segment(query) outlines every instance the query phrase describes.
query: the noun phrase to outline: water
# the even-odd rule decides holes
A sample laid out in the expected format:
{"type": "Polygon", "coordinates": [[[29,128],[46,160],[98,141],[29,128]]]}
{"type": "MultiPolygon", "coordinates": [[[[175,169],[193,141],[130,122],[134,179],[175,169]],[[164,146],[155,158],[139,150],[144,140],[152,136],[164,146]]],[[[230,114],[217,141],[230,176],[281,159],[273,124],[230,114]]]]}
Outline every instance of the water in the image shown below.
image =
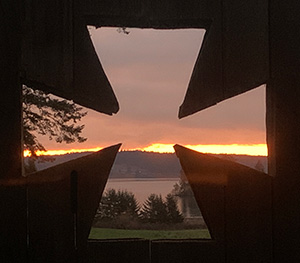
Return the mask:
{"type": "Polygon", "coordinates": [[[174,185],[179,182],[179,178],[142,178],[136,179],[138,178],[130,179],[132,178],[121,179],[109,179],[106,186],[105,191],[108,189],[125,190],[134,194],[139,204],[142,205],[147,198],[148,198],[150,194],[161,194],[163,198],[172,191],[174,185]]]}
{"type": "MultiPolygon", "coordinates": [[[[109,189],[121,190],[131,192],[134,194],[138,202],[141,207],[146,200],[151,194],[155,194],[160,195],[164,198],[173,190],[173,186],[177,183],[179,183],[179,178],[129,178],[121,179],[117,179],[109,179],[106,186],[105,191],[109,189]]],[[[177,201],[178,208],[185,218],[196,218],[201,216],[201,213],[199,209],[195,199],[191,191],[190,193],[184,196],[184,198],[178,198],[177,201]]]]}

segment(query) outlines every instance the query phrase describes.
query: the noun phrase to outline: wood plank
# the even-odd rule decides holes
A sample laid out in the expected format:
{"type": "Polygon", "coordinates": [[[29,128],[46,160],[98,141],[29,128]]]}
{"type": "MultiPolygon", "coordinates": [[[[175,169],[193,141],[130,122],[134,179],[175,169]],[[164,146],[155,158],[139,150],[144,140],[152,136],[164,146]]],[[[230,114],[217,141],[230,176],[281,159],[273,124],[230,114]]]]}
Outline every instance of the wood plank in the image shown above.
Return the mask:
{"type": "Polygon", "coordinates": [[[28,187],[28,214],[30,257],[30,262],[71,262],[76,258],[81,258],[85,248],[90,228],[104,188],[111,168],[120,145],[116,145],[104,149],[96,153],[61,164],[33,174],[29,175],[27,179],[28,187]],[[76,187],[76,180],[71,181],[71,175],[74,176],[74,172],[78,174],[78,184],[76,187]],[[71,189],[71,186],[76,188],[71,189]]]}
{"type": "Polygon", "coordinates": [[[211,241],[197,240],[155,240],[151,242],[151,263],[193,263],[197,262],[204,263],[221,263],[225,262],[225,258],[222,250],[217,242],[210,240],[211,241]]]}
{"type": "Polygon", "coordinates": [[[81,164],[79,168],[74,169],[78,175],[78,200],[77,223],[77,246],[79,253],[84,255],[87,246],[87,242],[91,227],[105,187],[109,174],[121,144],[120,144],[103,149],[99,152],[97,157],[91,155],[86,158],[84,163],[81,164]],[[93,163],[95,158],[97,158],[97,162],[93,163]]]}
{"type": "Polygon", "coordinates": [[[268,0],[258,1],[243,1],[227,0],[214,3],[217,1],[211,1],[214,12],[211,18],[211,26],[207,29],[207,33],[194,68],[187,92],[179,111],[179,117],[182,118],[214,105],[222,101],[250,90],[257,87],[262,84],[266,83],[269,78],[269,56],[268,19],[268,0]]]}
{"type": "Polygon", "coordinates": [[[293,0],[288,2],[276,0],[270,1],[270,32],[271,78],[267,87],[267,138],[269,154],[269,170],[274,182],[274,189],[273,193],[274,199],[273,232],[274,254],[274,263],[285,262],[300,262],[300,208],[299,204],[300,200],[300,178],[299,174],[300,168],[300,142],[299,138],[300,130],[299,122],[300,110],[300,79],[298,70],[300,66],[300,37],[299,33],[300,27],[300,2],[293,0]]]}
{"type": "Polygon", "coordinates": [[[120,263],[124,262],[133,263],[137,262],[142,263],[150,263],[150,241],[141,239],[118,239],[116,240],[90,240],[88,243],[88,255],[85,259],[89,261],[84,261],[82,262],[99,263],[120,263]]]}
{"type": "Polygon", "coordinates": [[[85,22],[81,16],[77,15],[76,8],[70,0],[56,0],[52,1],[42,0],[27,0],[25,4],[25,13],[22,55],[22,79],[25,84],[31,87],[45,91],[71,100],[83,106],[111,115],[119,110],[118,103],[111,86],[107,78],[92,44],[85,22]]]}
{"type": "Polygon", "coordinates": [[[22,181],[22,156],[21,133],[21,86],[19,82],[19,66],[21,50],[21,16],[20,1],[10,1],[0,0],[0,67],[1,71],[0,82],[1,91],[0,102],[0,161],[0,214],[0,262],[11,262],[22,263],[27,261],[27,231],[26,216],[27,212],[26,205],[26,190],[25,185],[22,181]]]}
{"type": "Polygon", "coordinates": [[[13,180],[1,180],[0,185],[0,207],[1,211],[0,222],[0,229],[1,233],[0,238],[0,262],[7,263],[15,262],[18,263],[22,263],[27,262],[27,209],[26,186],[24,180],[20,179],[15,179],[13,180]]]}
{"type": "Polygon", "coordinates": [[[199,206],[205,220],[211,232],[212,238],[223,243],[226,252],[226,262],[272,262],[272,178],[264,173],[258,171],[231,161],[225,160],[205,154],[200,153],[178,145],[174,146],[177,155],[180,160],[182,167],[194,193],[195,198],[199,206]],[[215,189],[219,189],[218,193],[215,189]]]}
{"type": "Polygon", "coordinates": [[[21,51],[21,26],[19,1],[9,2],[2,0],[0,7],[0,66],[1,70],[0,85],[1,89],[0,104],[0,119],[1,123],[0,134],[0,144],[1,148],[0,155],[1,160],[0,171],[0,178],[18,178],[22,176],[21,165],[22,156],[21,133],[21,114],[22,110],[21,97],[21,86],[19,82],[19,67],[21,51]]]}
{"type": "Polygon", "coordinates": [[[185,1],[175,0],[170,1],[168,0],[104,0],[100,1],[96,0],[81,1],[81,9],[80,9],[88,24],[98,27],[104,26],[121,27],[155,28],[160,29],[185,28],[198,28],[208,24],[207,21],[211,17],[207,14],[211,11],[210,0],[205,0],[200,1],[188,0],[185,1]]]}

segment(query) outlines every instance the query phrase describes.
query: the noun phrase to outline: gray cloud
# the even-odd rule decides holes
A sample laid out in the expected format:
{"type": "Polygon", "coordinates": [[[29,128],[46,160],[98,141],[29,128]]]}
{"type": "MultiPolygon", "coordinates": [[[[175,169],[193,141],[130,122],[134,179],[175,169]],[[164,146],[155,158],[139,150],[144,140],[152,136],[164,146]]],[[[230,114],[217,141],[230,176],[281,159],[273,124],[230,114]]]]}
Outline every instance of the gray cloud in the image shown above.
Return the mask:
{"type": "MultiPolygon", "coordinates": [[[[85,143],[74,147],[82,147],[103,146],[120,142],[124,142],[124,148],[130,148],[148,145],[155,142],[192,144],[237,143],[265,143],[265,107],[264,88],[262,87],[226,101],[196,114],[181,120],[177,118],[178,109],[183,100],[188,83],[202,41],[204,30],[177,30],[163,31],[130,29],[130,35],[119,33],[114,29],[91,29],[91,35],[105,71],[112,84],[119,101],[121,110],[118,114],[112,117],[90,111],[84,122],[86,124],[85,135],[89,140],[85,143]]],[[[59,148],[51,143],[51,148],[59,148]]]]}

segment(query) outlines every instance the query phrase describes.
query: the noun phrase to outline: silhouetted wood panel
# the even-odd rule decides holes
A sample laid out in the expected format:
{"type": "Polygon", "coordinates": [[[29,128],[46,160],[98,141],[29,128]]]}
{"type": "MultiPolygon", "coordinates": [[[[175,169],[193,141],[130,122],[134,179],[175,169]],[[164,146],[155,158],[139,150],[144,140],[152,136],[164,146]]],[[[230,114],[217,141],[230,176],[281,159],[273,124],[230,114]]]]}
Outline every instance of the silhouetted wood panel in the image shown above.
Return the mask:
{"type": "Polygon", "coordinates": [[[37,173],[30,176],[30,179],[38,179],[41,181],[36,183],[30,182],[28,188],[28,211],[29,215],[28,219],[29,233],[29,254],[30,262],[54,262],[72,262],[73,256],[75,254],[74,237],[74,228],[73,215],[71,211],[70,192],[70,174],[72,170],[68,169],[63,164],[37,173]]]}
{"type": "Polygon", "coordinates": [[[222,10],[222,1],[210,1],[211,11],[206,15],[211,19],[208,27],[206,27],[206,31],[200,51],[195,64],[184,100],[180,107],[178,116],[181,118],[187,116],[207,107],[214,105],[217,101],[221,101],[224,95],[223,86],[223,53],[224,45],[223,47],[222,10]]]}
{"type": "Polygon", "coordinates": [[[103,149],[99,152],[98,156],[92,155],[87,156],[83,163],[74,170],[78,175],[78,200],[77,223],[77,245],[78,251],[83,253],[86,248],[88,238],[92,224],[104,190],[109,174],[121,144],[120,144],[103,149]],[[95,163],[95,158],[97,160],[95,163]]]}
{"type": "Polygon", "coordinates": [[[120,145],[116,145],[104,149],[96,153],[61,164],[28,176],[28,207],[29,245],[30,247],[29,254],[31,262],[73,262],[73,260],[82,256],[77,254],[77,248],[80,253],[84,253],[83,248],[87,241],[88,235],[96,209],[104,188],[111,168],[120,145]],[[74,173],[78,175],[78,184],[74,177],[74,173]]]}
{"type": "Polygon", "coordinates": [[[81,15],[76,12],[76,6],[73,6],[73,1],[65,0],[61,1],[57,0],[52,1],[42,0],[28,1],[25,1],[25,14],[23,38],[22,59],[22,72],[23,82],[28,86],[46,91],[65,98],[70,99],[79,104],[110,115],[117,112],[119,108],[118,103],[110,84],[104,72],[93,46],[85,23],[81,15]]]}
{"type": "Polygon", "coordinates": [[[18,263],[26,262],[27,250],[27,231],[26,216],[27,212],[26,205],[26,194],[25,183],[22,179],[21,150],[21,86],[19,82],[19,66],[21,50],[21,1],[4,1],[0,0],[0,7],[0,87],[1,91],[0,100],[0,196],[0,262],[7,263],[13,262],[18,263]]]}
{"type": "Polygon", "coordinates": [[[94,263],[138,263],[150,263],[150,246],[150,241],[141,239],[118,239],[116,240],[90,240],[88,243],[88,255],[85,262],[94,263]]]}
{"type": "Polygon", "coordinates": [[[226,187],[226,240],[227,262],[272,262],[272,192],[271,177],[267,175],[250,168],[245,167],[235,168],[233,167],[228,169],[228,184],[226,187]]]}
{"type": "Polygon", "coordinates": [[[220,263],[225,262],[224,254],[218,243],[214,241],[210,240],[153,240],[151,243],[151,263],[220,263]]]}
{"type": "Polygon", "coordinates": [[[197,202],[211,235],[212,239],[223,242],[225,239],[226,224],[225,211],[225,186],[227,183],[227,178],[222,167],[217,167],[217,165],[213,171],[207,168],[207,164],[203,161],[199,163],[199,158],[198,153],[192,151],[177,145],[174,147],[182,167],[193,190],[197,202]]]}
{"type": "Polygon", "coordinates": [[[210,17],[208,13],[213,10],[209,0],[200,1],[188,0],[184,1],[176,0],[169,1],[165,0],[104,0],[100,1],[96,0],[88,0],[86,1],[81,1],[81,10],[86,19],[87,23],[98,27],[105,26],[112,26],[148,28],[168,29],[177,28],[184,28],[205,27],[209,25],[210,17]]]}
{"type": "Polygon", "coordinates": [[[272,182],[271,177],[263,173],[245,166],[236,163],[193,151],[175,144],[174,148],[187,178],[193,190],[197,202],[214,239],[223,243],[226,251],[226,262],[272,262],[272,182]]]}
{"type": "Polygon", "coordinates": [[[288,79],[275,79],[269,83],[267,88],[268,100],[268,109],[269,107],[267,122],[268,133],[269,159],[269,172],[273,176],[274,186],[273,196],[274,200],[273,232],[274,254],[274,262],[279,263],[284,261],[296,263],[300,261],[300,245],[299,241],[300,229],[300,209],[299,205],[300,199],[300,184],[299,169],[300,147],[299,136],[300,132],[299,121],[300,111],[299,106],[300,92],[300,80],[292,77],[288,79]]]}
{"type": "Polygon", "coordinates": [[[300,6],[300,2],[294,0],[286,2],[287,1],[272,0],[270,3],[270,31],[271,79],[268,83],[267,90],[267,134],[269,154],[269,170],[274,179],[274,190],[273,194],[274,198],[273,237],[274,247],[274,263],[287,262],[295,263],[300,261],[300,183],[300,142],[299,138],[300,130],[299,120],[300,112],[300,78],[299,74],[300,62],[300,19],[299,14],[300,6]]]}
{"type": "Polygon", "coordinates": [[[9,180],[1,180],[0,185],[0,207],[1,211],[0,222],[0,262],[7,263],[21,263],[26,262],[27,256],[27,209],[26,186],[25,181],[21,179],[9,180]]]}
{"type": "Polygon", "coordinates": [[[223,34],[224,38],[223,43],[223,80],[224,84],[223,91],[224,94],[222,100],[238,95],[266,83],[269,78],[269,60],[268,15],[269,10],[268,1],[264,0],[238,1],[234,0],[224,0],[223,17],[223,34]]]}
{"type": "Polygon", "coordinates": [[[19,82],[19,66],[21,51],[21,23],[20,18],[21,14],[20,5],[20,1],[1,1],[0,10],[0,67],[1,71],[0,76],[0,86],[1,90],[0,103],[0,149],[1,147],[0,156],[1,163],[0,168],[0,178],[16,178],[21,177],[21,110],[21,86],[19,82]]]}
{"type": "Polygon", "coordinates": [[[179,113],[180,118],[187,116],[218,103],[231,97],[238,95],[265,83],[269,77],[269,53],[268,30],[268,1],[229,1],[220,1],[218,6],[213,0],[210,5],[214,5],[214,14],[210,17],[212,21],[211,26],[207,29],[207,33],[193,72],[184,101],[180,108],[179,113]]]}

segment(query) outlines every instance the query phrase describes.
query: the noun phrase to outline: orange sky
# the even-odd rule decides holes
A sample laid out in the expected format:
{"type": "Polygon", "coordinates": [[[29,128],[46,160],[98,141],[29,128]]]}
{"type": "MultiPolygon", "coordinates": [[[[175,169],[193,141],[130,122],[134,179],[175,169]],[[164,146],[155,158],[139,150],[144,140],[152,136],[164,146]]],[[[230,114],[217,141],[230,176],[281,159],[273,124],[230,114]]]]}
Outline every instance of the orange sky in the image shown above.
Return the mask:
{"type": "Polygon", "coordinates": [[[237,153],[267,155],[266,145],[265,122],[265,88],[261,87],[231,99],[181,120],[177,119],[178,109],[183,100],[194,64],[198,54],[205,31],[193,29],[187,30],[152,30],[130,29],[128,35],[120,33],[114,28],[91,29],[90,33],[100,60],[117,97],[120,105],[120,110],[115,116],[108,116],[86,109],[88,114],[79,125],[84,124],[85,128],[82,134],[89,139],[81,144],[58,144],[43,137],[38,137],[47,150],[89,149],[122,143],[122,149],[158,150],[152,145],[159,144],[163,150],[171,149],[173,144],[189,145],[200,151],[237,153]],[[227,145],[222,147],[211,145],[227,145]]]}
{"type": "MultiPolygon", "coordinates": [[[[186,145],[184,146],[190,149],[204,153],[225,154],[236,154],[247,155],[264,156],[268,156],[267,144],[242,145],[233,144],[229,145],[186,145]]],[[[152,152],[169,153],[174,153],[173,144],[162,144],[156,143],[158,144],[153,144],[143,148],[129,149],[122,149],[131,151],[136,150],[152,152]]],[[[39,151],[37,154],[38,156],[43,155],[60,155],[73,153],[88,152],[95,152],[100,150],[104,147],[96,147],[94,148],[79,149],[57,150],[51,150],[44,152],[39,151]]],[[[30,156],[29,151],[24,151],[24,157],[30,156]]]]}

